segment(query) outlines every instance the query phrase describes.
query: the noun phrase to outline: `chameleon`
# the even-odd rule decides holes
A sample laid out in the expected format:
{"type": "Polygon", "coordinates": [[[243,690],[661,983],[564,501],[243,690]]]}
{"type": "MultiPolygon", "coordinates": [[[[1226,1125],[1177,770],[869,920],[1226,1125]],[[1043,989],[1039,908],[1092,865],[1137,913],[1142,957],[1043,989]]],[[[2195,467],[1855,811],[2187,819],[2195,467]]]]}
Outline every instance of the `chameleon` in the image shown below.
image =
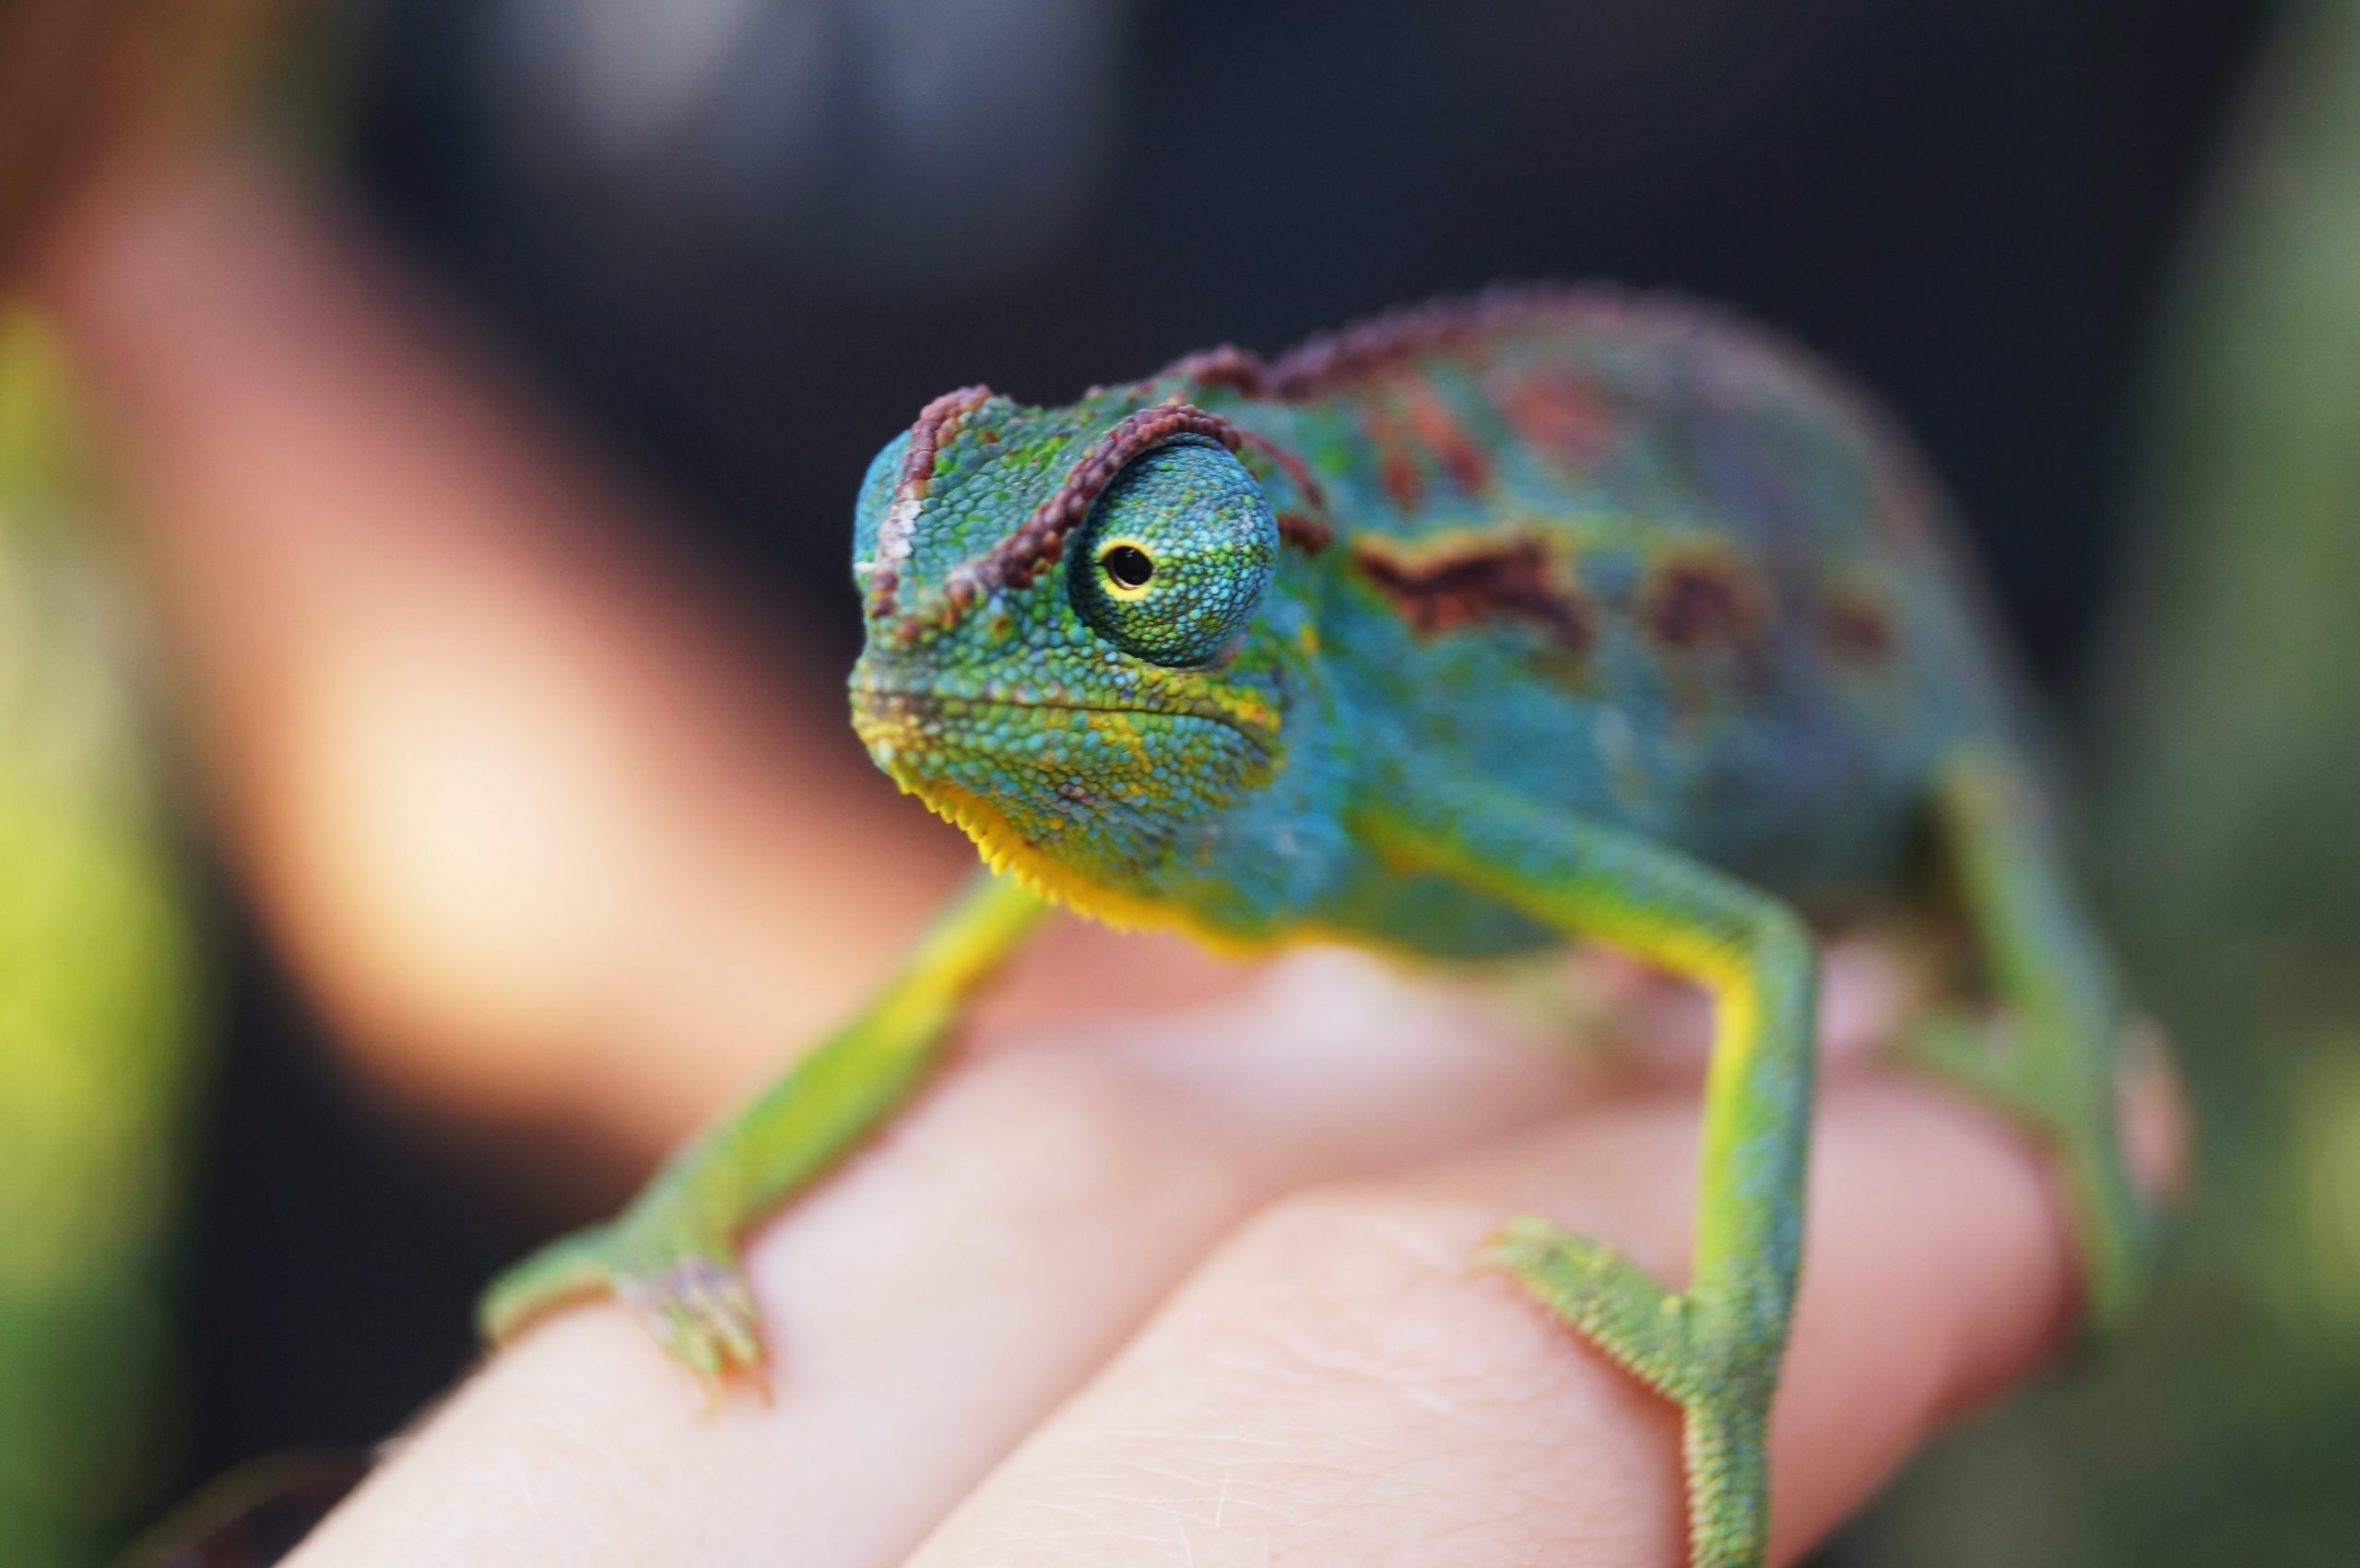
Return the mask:
{"type": "Polygon", "coordinates": [[[1056,904],[1118,925],[1175,927],[1225,950],[1338,940],[1450,965],[1599,942],[1704,989],[1713,1003],[1691,1269],[1676,1291],[1603,1242],[1532,1217],[1506,1218],[1481,1260],[1682,1412],[1691,1556],[1699,1568],[1759,1564],[1769,1531],[1764,1435],[1797,1292],[1814,1063],[1815,912],[1870,902],[1953,908],[1988,995],[1929,1002],[1895,1050],[2027,1128],[2050,1159],[2078,1247],[2085,1326],[2103,1334],[2135,1303],[2154,1227],[2125,1171],[2114,1105],[2126,1002],[2059,848],[2057,794],[2023,681],[1984,607],[1953,507],[1905,436],[1835,368],[1723,307],[1599,286],[1510,289],[1391,312],[1268,360],[1225,346],[1058,407],[1028,407],[977,384],[938,396],[869,466],[856,505],[854,567],[867,635],[849,683],[854,726],[881,770],[973,839],[986,864],[864,1010],[749,1104],[682,1149],[613,1221],[553,1244],[494,1284],[480,1315],[494,1343],[563,1300],[610,1291],[707,1386],[765,1365],[760,1315],[737,1267],[738,1238],[906,1102],[943,1055],[966,1003],[1056,904]]]}

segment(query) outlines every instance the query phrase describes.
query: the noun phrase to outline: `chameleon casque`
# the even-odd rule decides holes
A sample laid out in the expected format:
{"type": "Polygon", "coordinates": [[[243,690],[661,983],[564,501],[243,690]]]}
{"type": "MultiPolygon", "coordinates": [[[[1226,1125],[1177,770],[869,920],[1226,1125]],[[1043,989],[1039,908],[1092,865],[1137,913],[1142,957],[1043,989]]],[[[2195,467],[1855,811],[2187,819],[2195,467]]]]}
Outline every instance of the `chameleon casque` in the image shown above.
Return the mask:
{"type": "Polygon", "coordinates": [[[1683,1412],[1693,1562],[1758,1563],[1768,1534],[1764,1436],[1796,1293],[1814,1051],[1814,943],[1800,911],[1834,898],[1921,896],[1932,867],[1964,915],[2008,1026],[1996,1035],[1964,1004],[1915,1023],[1902,1051],[2021,1121],[2052,1151],[2080,1241],[2091,1326],[2108,1326],[2135,1295],[2150,1231],[2119,1159],[2113,1106],[2122,1000],[2061,868],[2012,670],[1988,635],[1937,487],[1867,401],[1804,353],[1713,309],[1611,291],[1528,289],[1394,313],[1268,361],[1226,347],[1051,409],[970,387],[938,398],[872,464],[859,496],[854,556],[867,638],[850,683],[856,726],[880,768],[973,837],[992,867],[926,936],[871,1007],[749,1106],[683,1149],[614,1222],[552,1245],[495,1285],[483,1315],[496,1339],[562,1298],[613,1290],[667,1350],[708,1381],[761,1365],[760,1318],[736,1268],[738,1237],[905,1101],[940,1054],[962,1005],[1054,902],[1118,924],[1178,926],[1230,949],[1318,938],[1466,961],[1580,938],[1612,944],[1707,990],[1715,1003],[1692,1275],[1675,1293],[1604,1244],[1527,1217],[1504,1223],[1487,1261],[1683,1412]]]}

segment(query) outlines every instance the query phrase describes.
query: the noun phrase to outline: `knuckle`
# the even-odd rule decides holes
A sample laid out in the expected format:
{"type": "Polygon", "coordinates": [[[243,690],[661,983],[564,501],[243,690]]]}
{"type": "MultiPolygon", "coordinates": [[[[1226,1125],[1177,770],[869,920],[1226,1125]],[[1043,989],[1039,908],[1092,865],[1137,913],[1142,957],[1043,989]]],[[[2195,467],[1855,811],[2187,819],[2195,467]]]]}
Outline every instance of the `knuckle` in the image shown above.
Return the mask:
{"type": "MultiPolygon", "coordinates": [[[[1488,1208],[1398,1185],[1355,1182],[1304,1189],[1268,1206],[1233,1232],[1120,1377],[1118,1415],[1084,1420],[1046,1452],[1050,1491],[1088,1498],[1080,1536],[1133,1545],[1139,1517],[1168,1514],[1171,1488],[1223,1500],[1210,1528],[1244,1541],[1326,1540],[1383,1507],[1399,1511],[1410,1499],[1413,1535],[1451,1542],[1480,1541],[1473,1561],[1558,1560],[1587,1466],[1578,1459],[1585,1407],[1565,1396],[1584,1364],[1507,1290],[1470,1276],[1471,1247],[1498,1219],[1488,1208]]],[[[1078,1530],[1070,1509],[1057,1509],[1051,1524],[1069,1539],[1078,1530]]]]}

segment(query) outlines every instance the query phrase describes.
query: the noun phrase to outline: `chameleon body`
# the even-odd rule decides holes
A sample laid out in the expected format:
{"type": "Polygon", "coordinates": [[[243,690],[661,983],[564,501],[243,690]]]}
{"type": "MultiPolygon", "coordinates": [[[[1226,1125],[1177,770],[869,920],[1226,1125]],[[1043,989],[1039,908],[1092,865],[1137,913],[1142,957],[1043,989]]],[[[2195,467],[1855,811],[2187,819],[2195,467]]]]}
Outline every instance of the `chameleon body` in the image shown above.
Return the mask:
{"type": "Polygon", "coordinates": [[[962,1006],[1053,901],[1119,924],[1179,925],[1225,948],[1333,938],[1444,959],[1475,959],[1577,938],[1612,943],[1707,989],[1717,1006],[1691,1278],[1675,1292],[1604,1244],[1529,1218],[1506,1222],[1487,1260],[1684,1412],[1694,1562],[1754,1564],[1768,1539],[1764,1437],[1797,1284],[1813,1055],[1814,952],[1801,912],[1831,898],[1908,897],[1936,847],[2013,1026],[1998,1044],[1963,1010],[1925,1019],[1904,1049],[2033,1127],[2054,1151],[2078,1228],[2093,1322],[2117,1318],[2134,1292],[2146,1228],[2119,1162],[2112,1107],[2120,1007],[2106,961],[2059,870],[2009,666],[1987,636],[1936,486],[1864,399],[1804,354],[1713,310],[1604,291],[1518,291],[1394,314],[1268,361],[1226,348],[1052,409],[970,388],[941,396],[873,463],[858,501],[854,557],[868,634],[851,683],[856,725],[880,767],[971,834],[994,869],[945,916],[876,1003],[755,1104],[686,1149],[616,1222],[554,1245],[494,1288],[485,1315],[496,1338],[563,1296],[616,1289],[671,1351],[708,1378],[761,1365],[760,1322],[735,1268],[737,1236],[901,1102],[937,1055],[962,1006]]]}

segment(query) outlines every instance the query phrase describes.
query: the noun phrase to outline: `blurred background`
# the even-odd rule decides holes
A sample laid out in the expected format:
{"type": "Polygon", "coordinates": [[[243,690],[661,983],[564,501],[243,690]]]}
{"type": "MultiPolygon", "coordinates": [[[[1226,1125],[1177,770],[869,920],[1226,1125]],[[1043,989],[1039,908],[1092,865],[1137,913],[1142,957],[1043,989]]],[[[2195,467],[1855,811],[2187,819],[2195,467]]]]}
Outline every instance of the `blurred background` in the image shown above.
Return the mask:
{"type": "Polygon", "coordinates": [[[937,391],[975,381],[1046,402],[1225,339],[1268,350],[1383,305],[1506,278],[1603,276],[1727,298],[1817,344],[1885,392],[1950,478],[2088,783],[2083,842],[2141,995],[2173,1031],[2202,1125],[2201,1176],[2158,1302],[2130,1345],[1943,1443],[1822,1557],[1825,1563],[2360,1562],[2360,0],[1992,0],[1288,5],[1068,0],[19,0],[0,15],[0,1562],[53,1568],[100,1563],[175,1495],[261,1452],[378,1441],[468,1364],[473,1292],[529,1242],[612,1204],[675,1137],[844,1008],[968,857],[870,775],[840,712],[858,625],[844,558],[852,496],[867,460],[937,391]]]}

